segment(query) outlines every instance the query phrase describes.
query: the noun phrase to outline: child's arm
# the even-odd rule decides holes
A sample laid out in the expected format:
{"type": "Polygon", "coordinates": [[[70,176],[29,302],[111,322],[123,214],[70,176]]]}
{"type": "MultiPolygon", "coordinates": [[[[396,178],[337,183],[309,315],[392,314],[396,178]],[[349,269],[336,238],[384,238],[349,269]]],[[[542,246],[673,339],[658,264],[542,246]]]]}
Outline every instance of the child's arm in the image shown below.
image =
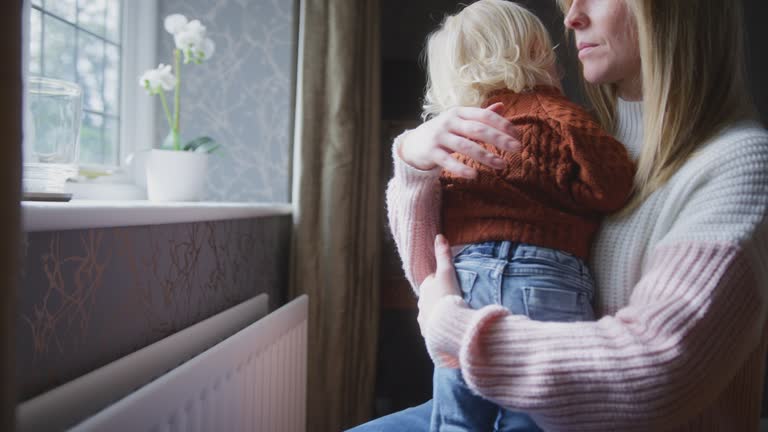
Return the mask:
{"type": "Polygon", "coordinates": [[[434,246],[434,239],[440,227],[441,188],[439,183],[440,167],[427,171],[415,169],[403,161],[398,154],[398,148],[402,141],[401,136],[396,138],[393,146],[394,176],[390,181],[386,192],[387,208],[390,227],[402,262],[406,277],[418,295],[418,288],[425,277],[435,271],[434,246]]]}
{"type": "Polygon", "coordinates": [[[595,128],[577,128],[573,127],[563,130],[564,144],[568,147],[575,166],[575,173],[570,182],[570,189],[574,199],[579,203],[594,211],[609,213],[621,209],[626,203],[631,193],[633,187],[635,168],[624,146],[612,137],[595,126],[595,128]]]}

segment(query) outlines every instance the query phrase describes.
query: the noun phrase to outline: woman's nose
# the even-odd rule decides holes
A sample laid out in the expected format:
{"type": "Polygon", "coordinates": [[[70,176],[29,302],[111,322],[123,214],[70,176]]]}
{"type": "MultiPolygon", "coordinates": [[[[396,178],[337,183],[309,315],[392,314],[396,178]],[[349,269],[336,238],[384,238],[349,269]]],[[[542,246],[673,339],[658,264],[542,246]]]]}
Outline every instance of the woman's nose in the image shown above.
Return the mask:
{"type": "Polygon", "coordinates": [[[569,9],[568,13],[565,17],[564,23],[565,27],[572,30],[583,29],[589,25],[589,19],[587,15],[581,10],[579,6],[578,1],[574,1],[569,9]]]}

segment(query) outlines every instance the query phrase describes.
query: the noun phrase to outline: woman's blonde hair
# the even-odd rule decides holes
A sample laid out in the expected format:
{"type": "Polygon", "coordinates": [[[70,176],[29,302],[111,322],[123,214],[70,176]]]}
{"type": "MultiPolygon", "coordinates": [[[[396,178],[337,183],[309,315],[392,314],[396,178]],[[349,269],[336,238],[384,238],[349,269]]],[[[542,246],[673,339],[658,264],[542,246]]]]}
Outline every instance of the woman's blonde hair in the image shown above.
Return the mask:
{"type": "MultiPolygon", "coordinates": [[[[642,148],[637,164],[634,194],[624,213],[635,208],[651,194],[666,183],[675,172],[693,155],[700,146],[730,124],[754,117],[754,109],[746,87],[742,6],[740,1],[706,0],[623,0],[636,21],[642,69],[641,76],[642,84],[644,129],[642,148]]],[[[615,131],[617,118],[617,88],[610,84],[595,85],[584,82],[587,95],[592,103],[603,126],[608,130],[615,131]]],[[[562,10],[566,15],[573,0],[558,0],[562,10]]]]}
{"type": "Polygon", "coordinates": [[[425,119],[457,106],[481,106],[490,94],[496,90],[507,89],[518,92],[540,85],[561,86],[555,72],[556,56],[547,30],[537,17],[522,6],[503,0],[480,0],[466,7],[458,14],[446,17],[440,27],[428,37],[426,52],[428,79],[423,115],[425,119]]]}

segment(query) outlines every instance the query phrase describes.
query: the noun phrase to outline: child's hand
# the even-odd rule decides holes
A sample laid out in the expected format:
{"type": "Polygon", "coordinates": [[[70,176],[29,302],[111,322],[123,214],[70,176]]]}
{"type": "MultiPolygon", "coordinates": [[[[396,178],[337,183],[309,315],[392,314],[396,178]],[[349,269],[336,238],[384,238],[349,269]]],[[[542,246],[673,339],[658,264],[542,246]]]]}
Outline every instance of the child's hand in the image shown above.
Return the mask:
{"type": "Polygon", "coordinates": [[[511,123],[499,114],[504,107],[500,102],[486,108],[462,107],[453,108],[426,122],[405,135],[399,149],[399,155],[403,161],[417,169],[430,170],[439,166],[456,175],[473,179],[477,174],[476,170],[461,163],[450,155],[455,152],[463,154],[480,163],[495,169],[502,169],[507,165],[504,161],[489,152],[472,140],[488,143],[504,151],[519,151],[520,145],[517,133],[511,123]]]}
{"type": "Polygon", "coordinates": [[[442,234],[440,234],[436,236],[435,242],[436,272],[426,277],[420,287],[418,305],[419,310],[418,321],[422,335],[425,336],[427,327],[432,311],[439,300],[445,296],[454,295],[460,295],[460,288],[457,280],[454,266],[449,244],[442,234]]]}

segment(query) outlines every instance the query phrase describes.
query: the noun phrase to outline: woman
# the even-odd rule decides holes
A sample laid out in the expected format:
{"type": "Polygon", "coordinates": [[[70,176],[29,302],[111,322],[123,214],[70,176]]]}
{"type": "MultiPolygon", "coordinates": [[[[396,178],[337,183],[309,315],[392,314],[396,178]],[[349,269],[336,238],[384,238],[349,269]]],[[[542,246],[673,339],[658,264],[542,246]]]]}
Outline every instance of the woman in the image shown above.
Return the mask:
{"type": "MultiPolygon", "coordinates": [[[[429,349],[448,365],[458,366],[467,383],[480,395],[511,410],[524,411],[544,430],[604,431],[757,430],[765,359],[768,267],[768,133],[753,120],[743,77],[741,2],[714,0],[561,0],[566,26],[572,31],[590,98],[605,129],[611,130],[637,160],[634,197],[624,212],[604,222],[592,251],[592,264],[598,287],[598,322],[543,323],[516,316],[495,305],[471,311],[458,296],[447,244],[436,241],[437,272],[420,286],[419,321],[429,349]]],[[[503,148],[513,140],[506,122],[490,110],[460,108],[425,123],[395,140],[396,184],[403,200],[434,195],[434,181],[423,171],[438,166],[453,172],[469,174],[447,156],[456,150],[486,164],[487,155],[469,139],[481,140],[503,148]]],[[[427,431],[431,407],[429,403],[362,425],[354,431],[427,431]]],[[[499,426],[498,430],[537,430],[531,426],[499,426]]],[[[398,217],[420,217],[409,213],[398,217]]]]}

